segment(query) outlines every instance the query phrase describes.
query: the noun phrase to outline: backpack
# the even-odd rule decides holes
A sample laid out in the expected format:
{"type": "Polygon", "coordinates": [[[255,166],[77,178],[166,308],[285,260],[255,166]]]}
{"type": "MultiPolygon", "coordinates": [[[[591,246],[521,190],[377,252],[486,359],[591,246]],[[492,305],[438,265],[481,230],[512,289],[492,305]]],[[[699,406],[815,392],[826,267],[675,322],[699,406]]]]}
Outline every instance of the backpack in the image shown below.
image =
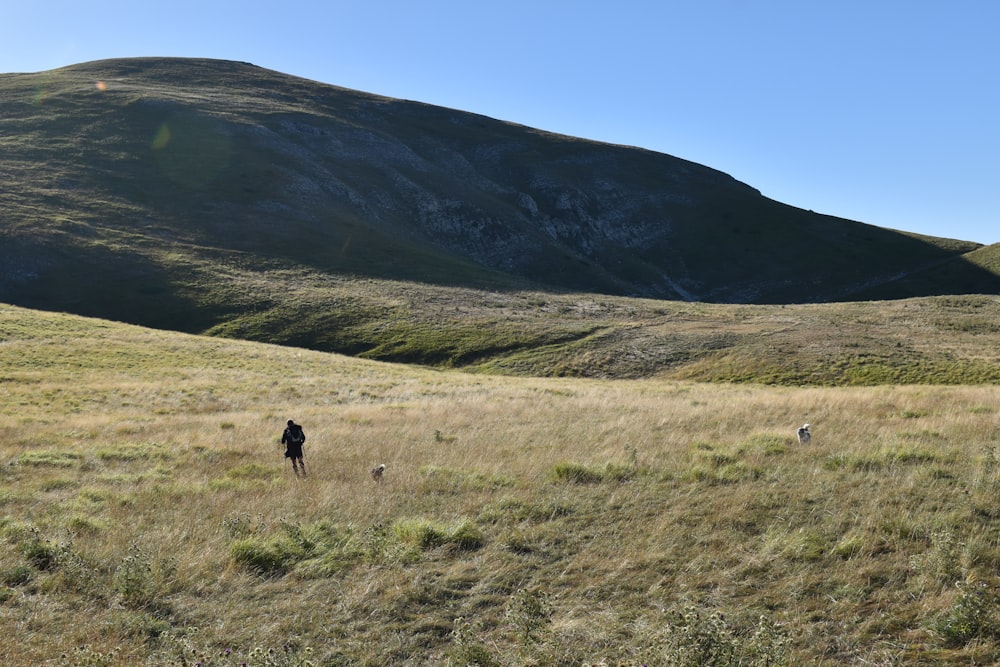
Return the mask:
{"type": "Polygon", "coordinates": [[[296,425],[289,428],[289,443],[294,444],[300,445],[304,443],[306,438],[302,429],[300,425],[296,425]]]}

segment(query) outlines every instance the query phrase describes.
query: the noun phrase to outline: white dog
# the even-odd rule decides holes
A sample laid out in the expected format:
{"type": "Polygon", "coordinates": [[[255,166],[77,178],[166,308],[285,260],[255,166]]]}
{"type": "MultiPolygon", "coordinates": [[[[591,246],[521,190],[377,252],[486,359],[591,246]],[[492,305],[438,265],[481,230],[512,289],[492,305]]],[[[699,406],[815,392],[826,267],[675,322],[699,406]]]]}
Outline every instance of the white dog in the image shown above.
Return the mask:
{"type": "Polygon", "coordinates": [[[386,464],[380,464],[380,465],[372,469],[370,473],[373,479],[377,482],[381,482],[384,473],[386,469],[386,464]]]}
{"type": "Polygon", "coordinates": [[[811,435],[809,429],[811,424],[804,424],[802,427],[798,428],[797,433],[798,440],[800,444],[808,444],[811,440],[811,435]]]}

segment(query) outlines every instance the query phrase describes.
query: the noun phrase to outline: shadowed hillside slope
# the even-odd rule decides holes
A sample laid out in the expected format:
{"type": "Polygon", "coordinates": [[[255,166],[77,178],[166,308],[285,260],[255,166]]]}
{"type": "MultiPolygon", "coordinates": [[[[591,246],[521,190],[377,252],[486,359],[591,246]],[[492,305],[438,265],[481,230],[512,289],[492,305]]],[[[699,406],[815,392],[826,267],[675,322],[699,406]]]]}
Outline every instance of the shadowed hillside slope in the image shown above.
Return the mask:
{"type": "Polygon", "coordinates": [[[775,202],[723,173],[664,154],[562,136],[463,112],[352,91],[234,62],[180,59],[126,59],[87,63],[48,72],[0,75],[0,301],[193,332],[251,327],[250,336],[313,347],[331,331],[275,332],[275,323],[319,309],[337,331],[381,317],[380,306],[363,298],[292,303],[290,274],[311,282],[374,279],[485,290],[536,289],[725,303],[823,302],[969,292],[1000,293],[996,261],[978,261],[975,243],[916,236],[817,214],[775,202]]]}

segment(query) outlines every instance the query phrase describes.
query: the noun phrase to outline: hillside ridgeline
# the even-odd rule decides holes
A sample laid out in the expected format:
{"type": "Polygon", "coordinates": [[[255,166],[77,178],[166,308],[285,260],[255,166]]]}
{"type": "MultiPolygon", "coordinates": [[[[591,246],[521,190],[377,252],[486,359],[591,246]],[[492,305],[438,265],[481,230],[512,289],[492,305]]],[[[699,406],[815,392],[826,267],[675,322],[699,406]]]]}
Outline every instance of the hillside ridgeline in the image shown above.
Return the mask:
{"type": "Polygon", "coordinates": [[[491,321],[517,335],[470,342],[461,313],[521,295],[561,304],[573,293],[682,302],[745,304],[818,303],[955,294],[1000,293],[998,247],[912,235],[805,211],[773,201],[724,173],[668,155],[563,136],[464,112],[347,90],[235,62],[182,59],[125,59],[87,63],[42,73],[0,75],[0,169],[6,186],[0,196],[0,302],[81,314],[188,332],[208,332],[381,358],[461,364],[600,333],[604,322],[569,318],[559,309],[532,313],[546,328],[524,332],[498,315],[491,321]],[[438,334],[448,344],[427,348],[426,322],[460,330],[438,334]],[[385,292],[405,284],[403,298],[385,292]]]}

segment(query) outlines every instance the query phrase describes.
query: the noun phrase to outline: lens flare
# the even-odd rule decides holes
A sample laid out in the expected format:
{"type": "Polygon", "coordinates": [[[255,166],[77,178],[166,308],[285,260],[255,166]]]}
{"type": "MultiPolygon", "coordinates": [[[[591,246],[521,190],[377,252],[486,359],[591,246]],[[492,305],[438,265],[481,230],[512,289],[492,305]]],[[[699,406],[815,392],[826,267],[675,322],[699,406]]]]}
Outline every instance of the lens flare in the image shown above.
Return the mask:
{"type": "Polygon", "coordinates": [[[189,187],[202,188],[215,181],[231,165],[232,151],[230,139],[223,126],[211,116],[187,113],[174,115],[164,119],[151,138],[151,154],[163,175],[175,183],[189,187]]]}
{"type": "Polygon", "coordinates": [[[152,148],[155,150],[160,150],[165,148],[170,143],[171,133],[167,124],[163,124],[156,133],[152,143],[152,148]]]}

